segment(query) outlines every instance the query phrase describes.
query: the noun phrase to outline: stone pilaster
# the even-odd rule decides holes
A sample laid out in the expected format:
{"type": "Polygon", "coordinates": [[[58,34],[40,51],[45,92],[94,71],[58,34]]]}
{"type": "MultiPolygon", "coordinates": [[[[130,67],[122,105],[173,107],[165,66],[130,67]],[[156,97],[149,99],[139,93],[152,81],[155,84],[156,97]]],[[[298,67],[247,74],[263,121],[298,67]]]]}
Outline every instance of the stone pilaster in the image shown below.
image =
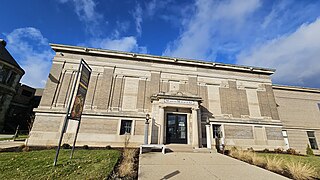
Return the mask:
{"type": "Polygon", "coordinates": [[[197,108],[192,108],[192,147],[195,148],[199,148],[199,130],[198,113],[199,109],[197,108]]]}

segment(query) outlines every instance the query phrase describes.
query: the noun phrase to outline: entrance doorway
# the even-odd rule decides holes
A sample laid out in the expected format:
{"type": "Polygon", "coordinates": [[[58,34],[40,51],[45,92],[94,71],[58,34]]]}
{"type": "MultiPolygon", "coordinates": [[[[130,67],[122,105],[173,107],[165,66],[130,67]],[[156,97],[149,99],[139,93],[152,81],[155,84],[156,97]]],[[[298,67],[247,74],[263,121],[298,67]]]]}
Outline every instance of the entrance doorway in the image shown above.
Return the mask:
{"type": "Polygon", "coordinates": [[[166,137],[166,142],[167,144],[174,143],[183,144],[187,144],[187,115],[185,114],[167,114],[167,118],[166,137]]]}

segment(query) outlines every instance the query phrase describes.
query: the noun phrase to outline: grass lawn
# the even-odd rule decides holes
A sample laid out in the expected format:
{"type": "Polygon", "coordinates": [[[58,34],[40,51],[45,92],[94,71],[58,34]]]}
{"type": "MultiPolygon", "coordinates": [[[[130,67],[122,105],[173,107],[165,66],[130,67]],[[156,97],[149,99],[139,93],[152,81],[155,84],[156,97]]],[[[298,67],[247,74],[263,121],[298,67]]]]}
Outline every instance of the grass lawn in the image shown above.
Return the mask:
{"type": "Polygon", "coordinates": [[[258,156],[267,157],[271,157],[271,158],[275,156],[276,157],[282,158],[285,162],[291,162],[289,161],[305,163],[309,164],[315,168],[318,173],[318,177],[320,180],[320,156],[299,156],[286,154],[282,154],[264,153],[257,153],[258,156]]]}
{"type": "Polygon", "coordinates": [[[57,166],[53,167],[53,162],[55,155],[55,150],[45,150],[25,152],[6,152],[0,153],[0,179],[103,179],[110,174],[121,155],[121,152],[116,150],[75,150],[74,156],[72,160],[69,159],[71,150],[61,149],[57,166]]]}

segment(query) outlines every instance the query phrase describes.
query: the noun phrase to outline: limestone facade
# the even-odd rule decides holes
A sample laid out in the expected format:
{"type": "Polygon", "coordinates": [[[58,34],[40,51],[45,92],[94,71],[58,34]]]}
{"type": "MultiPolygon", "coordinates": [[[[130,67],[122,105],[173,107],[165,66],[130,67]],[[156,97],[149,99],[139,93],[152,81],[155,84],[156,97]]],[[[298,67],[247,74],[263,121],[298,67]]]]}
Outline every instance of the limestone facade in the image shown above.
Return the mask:
{"type": "MultiPolygon", "coordinates": [[[[216,63],[148,55],[62,45],[51,44],[56,53],[40,105],[36,112],[36,117],[29,141],[29,145],[57,145],[68,103],[71,99],[71,92],[80,60],[84,59],[93,70],[91,76],[78,138],[77,145],[102,146],[122,146],[126,137],[130,135],[130,146],[137,146],[143,143],[146,114],[150,114],[151,118],[149,129],[149,143],[160,144],[172,144],[176,143],[189,144],[194,148],[209,147],[214,147],[217,141],[216,134],[223,138],[225,146],[238,146],[244,148],[251,147],[258,150],[279,148],[287,148],[282,133],[284,127],[270,76],[274,73],[273,69],[260,68],[216,63]],[[127,135],[122,134],[125,130],[127,135]],[[210,124],[210,128],[205,127],[210,124]]],[[[71,143],[75,134],[77,122],[69,121],[64,138],[64,143],[71,143]]]]}

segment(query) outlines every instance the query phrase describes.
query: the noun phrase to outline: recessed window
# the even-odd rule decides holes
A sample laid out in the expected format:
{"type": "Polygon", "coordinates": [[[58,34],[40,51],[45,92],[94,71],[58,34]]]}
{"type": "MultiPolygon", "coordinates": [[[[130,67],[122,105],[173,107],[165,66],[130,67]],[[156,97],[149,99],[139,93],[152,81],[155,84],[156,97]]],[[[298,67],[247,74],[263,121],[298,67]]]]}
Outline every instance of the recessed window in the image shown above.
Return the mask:
{"type": "Polygon", "coordinates": [[[318,147],[314,131],[307,131],[307,133],[309,141],[311,148],[312,149],[316,149],[317,151],[318,147]]]}
{"type": "Polygon", "coordinates": [[[0,82],[3,83],[7,83],[8,76],[10,72],[10,69],[9,68],[5,66],[1,66],[0,71],[0,82]]]}
{"type": "Polygon", "coordinates": [[[24,89],[24,91],[23,89],[21,94],[24,96],[29,97],[33,96],[32,95],[32,92],[28,91],[24,89]]]}
{"type": "Polygon", "coordinates": [[[212,125],[213,131],[213,138],[221,138],[222,136],[221,125],[214,124],[212,125]]]}
{"type": "Polygon", "coordinates": [[[319,111],[320,109],[320,103],[317,103],[318,107],[319,111]]]}
{"type": "Polygon", "coordinates": [[[131,134],[132,124],[132,120],[121,120],[120,135],[129,134],[131,134]]]}

